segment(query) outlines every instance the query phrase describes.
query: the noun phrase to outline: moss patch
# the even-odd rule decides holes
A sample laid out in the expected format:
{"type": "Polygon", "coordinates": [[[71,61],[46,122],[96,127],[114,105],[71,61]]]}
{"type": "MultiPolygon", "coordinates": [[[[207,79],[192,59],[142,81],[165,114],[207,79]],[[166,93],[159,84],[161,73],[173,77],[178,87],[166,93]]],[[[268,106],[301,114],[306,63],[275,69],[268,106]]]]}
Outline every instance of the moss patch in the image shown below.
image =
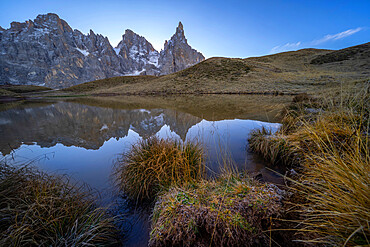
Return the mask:
{"type": "Polygon", "coordinates": [[[271,217],[275,217],[280,214],[282,197],[281,192],[276,186],[259,183],[248,178],[237,177],[232,175],[228,175],[213,181],[203,180],[197,183],[190,184],[180,187],[172,188],[161,196],[155,206],[152,218],[152,228],[150,240],[150,246],[251,246],[257,244],[268,244],[268,234],[263,233],[269,229],[271,222],[271,217]]]}

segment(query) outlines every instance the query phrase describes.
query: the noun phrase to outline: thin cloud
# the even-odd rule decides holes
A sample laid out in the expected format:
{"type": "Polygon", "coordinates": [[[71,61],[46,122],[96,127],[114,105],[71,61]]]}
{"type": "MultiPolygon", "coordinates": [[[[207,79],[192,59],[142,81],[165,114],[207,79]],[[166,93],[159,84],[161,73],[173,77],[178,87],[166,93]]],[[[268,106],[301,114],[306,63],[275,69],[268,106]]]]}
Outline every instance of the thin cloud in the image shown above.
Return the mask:
{"type": "Polygon", "coordinates": [[[328,35],[327,35],[320,39],[302,43],[301,41],[294,43],[286,43],[285,45],[277,46],[273,47],[270,52],[270,54],[272,54],[287,51],[296,50],[300,48],[302,48],[302,46],[308,47],[317,45],[330,41],[334,41],[342,39],[350,36],[364,29],[360,27],[356,28],[347,30],[336,34],[328,35]]]}
{"type": "Polygon", "coordinates": [[[362,30],[362,29],[363,28],[359,27],[355,29],[351,29],[335,34],[331,35],[327,35],[320,39],[310,42],[311,45],[316,45],[320,44],[333,40],[337,40],[342,39],[346,37],[350,36],[362,30]]]}
{"type": "Polygon", "coordinates": [[[287,51],[293,50],[299,48],[301,44],[300,40],[299,42],[293,43],[286,43],[285,45],[277,46],[273,47],[270,52],[271,53],[275,53],[287,51]]]}

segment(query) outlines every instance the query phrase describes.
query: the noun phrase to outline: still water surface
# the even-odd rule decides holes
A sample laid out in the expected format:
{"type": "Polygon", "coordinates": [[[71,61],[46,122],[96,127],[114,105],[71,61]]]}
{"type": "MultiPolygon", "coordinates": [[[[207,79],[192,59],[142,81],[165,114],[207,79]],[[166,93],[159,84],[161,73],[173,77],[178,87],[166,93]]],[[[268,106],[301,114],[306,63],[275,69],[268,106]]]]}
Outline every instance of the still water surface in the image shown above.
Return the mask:
{"type": "Polygon", "coordinates": [[[132,98],[128,97],[119,99],[85,99],[76,101],[34,102],[11,105],[2,105],[0,113],[0,151],[4,159],[13,164],[21,164],[33,161],[33,165],[47,172],[57,174],[66,174],[76,180],[87,184],[98,191],[101,196],[100,205],[111,205],[121,213],[125,213],[128,220],[123,227],[130,230],[124,244],[130,246],[146,246],[149,235],[149,212],[128,206],[124,200],[116,195],[112,182],[112,167],[121,154],[129,150],[131,146],[140,139],[156,135],[163,138],[173,138],[183,141],[200,141],[206,150],[207,164],[211,174],[218,174],[219,165],[225,157],[231,158],[236,166],[253,174],[259,174],[267,181],[279,183],[279,176],[267,169],[265,162],[248,151],[247,139],[250,131],[263,126],[275,132],[279,127],[276,116],[285,104],[290,101],[290,97],[254,96],[218,96],[221,98],[204,96],[193,96],[179,98],[132,98]]]}

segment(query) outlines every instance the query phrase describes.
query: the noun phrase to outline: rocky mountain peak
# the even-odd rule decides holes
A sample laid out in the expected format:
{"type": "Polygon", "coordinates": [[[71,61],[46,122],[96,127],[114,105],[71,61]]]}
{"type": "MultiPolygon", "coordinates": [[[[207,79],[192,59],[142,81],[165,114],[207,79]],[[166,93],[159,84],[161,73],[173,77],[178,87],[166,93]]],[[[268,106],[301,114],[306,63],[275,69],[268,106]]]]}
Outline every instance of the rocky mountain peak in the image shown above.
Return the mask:
{"type": "Polygon", "coordinates": [[[56,23],[60,21],[61,20],[59,16],[57,14],[53,13],[49,13],[45,14],[41,14],[36,17],[35,22],[40,23],[46,23],[44,24],[48,23],[48,24],[52,23],[56,23]]]}
{"type": "Polygon", "coordinates": [[[126,29],[124,35],[122,36],[122,40],[117,47],[125,45],[130,49],[132,48],[134,50],[141,50],[145,49],[147,52],[152,51],[154,51],[154,49],[151,43],[147,41],[144,37],[137,34],[131,30],[130,29],[126,29]]]}
{"type": "Polygon", "coordinates": [[[47,14],[45,15],[39,15],[32,21],[30,20],[23,23],[15,22],[11,23],[11,28],[2,32],[0,42],[0,83],[21,84],[43,85],[54,88],[62,88],[93,80],[116,76],[124,75],[121,64],[109,42],[105,37],[96,35],[91,31],[89,35],[85,35],[78,30],[74,30],[63,20],[56,14],[47,14]]]}
{"type": "Polygon", "coordinates": [[[12,22],[10,25],[10,30],[14,32],[19,32],[23,30],[23,29],[27,27],[27,24],[25,23],[16,22],[12,22]]]}
{"type": "Polygon", "coordinates": [[[53,29],[58,29],[62,31],[63,32],[72,32],[72,28],[68,25],[68,23],[61,19],[60,19],[58,15],[53,13],[47,13],[49,14],[38,15],[34,21],[35,25],[40,28],[53,29]]]}
{"type": "Polygon", "coordinates": [[[180,20],[177,28],[175,33],[169,41],[165,41],[164,48],[160,54],[159,62],[161,70],[161,74],[167,74],[179,71],[202,61],[205,59],[203,55],[192,48],[187,42],[184,31],[183,25],[180,20]]]}
{"type": "Polygon", "coordinates": [[[123,35],[121,40],[118,45],[115,49],[116,53],[120,56],[126,66],[126,75],[144,75],[142,74],[151,75],[155,75],[159,74],[158,63],[159,53],[153,48],[152,44],[143,37],[137,34],[130,29],[126,29],[123,35]]]}
{"type": "Polygon", "coordinates": [[[126,36],[124,37],[128,37],[139,36],[139,35],[135,33],[130,29],[126,29],[124,34],[123,37],[126,36]]]}
{"type": "Polygon", "coordinates": [[[22,22],[12,22],[9,29],[0,28],[0,84],[22,84],[43,85],[54,88],[62,88],[89,81],[117,76],[130,75],[155,75],[172,73],[190,66],[205,59],[203,55],[190,47],[185,37],[183,25],[180,21],[175,33],[165,45],[160,54],[144,37],[137,34],[130,29],[126,29],[116,49],[112,47],[107,37],[94,33],[91,29],[88,34],[84,34],[78,30],[73,30],[68,24],[55,13],[38,15],[35,19],[22,22]]]}
{"type": "Polygon", "coordinates": [[[187,43],[187,39],[185,37],[184,28],[183,30],[183,25],[180,20],[177,29],[176,27],[176,31],[175,33],[171,38],[170,40],[173,42],[183,42],[187,43]]]}
{"type": "Polygon", "coordinates": [[[183,25],[181,21],[180,20],[177,28],[177,30],[182,30],[183,32],[183,25]]]}
{"type": "Polygon", "coordinates": [[[122,37],[122,41],[126,43],[127,45],[132,46],[136,46],[136,45],[140,46],[144,46],[145,48],[149,48],[149,50],[153,51],[154,49],[151,43],[147,41],[144,37],[137,34],[131,30],[126,28],[125,33],[122,37]]]}

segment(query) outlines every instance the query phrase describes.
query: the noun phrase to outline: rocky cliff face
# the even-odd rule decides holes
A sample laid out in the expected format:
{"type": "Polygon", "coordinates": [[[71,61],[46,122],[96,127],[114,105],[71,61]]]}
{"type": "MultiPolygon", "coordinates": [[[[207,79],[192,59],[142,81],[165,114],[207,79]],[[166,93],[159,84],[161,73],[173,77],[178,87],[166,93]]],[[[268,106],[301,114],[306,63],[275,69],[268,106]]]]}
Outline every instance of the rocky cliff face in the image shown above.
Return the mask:
{"type": "Polygon", "coordinates": [[[43,85],[54,88],[66,87],[91,80],[123,75],[120,61],[116,55],[107,38],[101,35],[97,35],[92,31],[87,35],[82,34],[79,30],[74,30],[63,20],[54,14],[49,14],[45,15],[40,15],[33,21],[29,20],[24,23],[12,22],[10,29],[1,32],[0,41],[0,79],[2,83],[43,85]]]}
{"type": "Polygon", "coordinates": [[[176,32],[169,41],[165,41],[164,48],[160,53],[159,62],[160,67],[161,71],[161,74],[167,74],[179,71],[189,67],[204,60],[204,56],[199,52],[193,49],[189,46],[185,37],[183,26],[180,21],[178,27],[176,28],[176,32]]]}
{"type": "Polygon", "coordinates": [[[152,44],[148,42],[145,38],[135,33],[131,30],[127,29],[122,37],[122,39],[118,45],[115,49],[118,56],[123,59],[124,63],[127,67],[126,70],[128,75],[138,75],[142,74],[151,75],[158,75],[160,72],[158,66],[159,52],[153,48],[152,44]]]}
{"type": "Polygon", "coordinates": [[[144,38],[127,29],[122,40],[114,50],[107,38],[95,33],[91,30],[89,34],[85,35],[78,30],[74,30],[63,20],[55,14],[38,15],[34,21],[30,20],[23,23],[12,22],[9,29],[0,28],[0,84],[23,84],[42,85],[54,88],[62,88],[89,81],[117,76],[146,74],[151,75],[167,74],[183,69],[203,60],[203,56],[188,45],[184,35],[182,24],[180,23],[175,34],[160,53],[144,38]]]}

